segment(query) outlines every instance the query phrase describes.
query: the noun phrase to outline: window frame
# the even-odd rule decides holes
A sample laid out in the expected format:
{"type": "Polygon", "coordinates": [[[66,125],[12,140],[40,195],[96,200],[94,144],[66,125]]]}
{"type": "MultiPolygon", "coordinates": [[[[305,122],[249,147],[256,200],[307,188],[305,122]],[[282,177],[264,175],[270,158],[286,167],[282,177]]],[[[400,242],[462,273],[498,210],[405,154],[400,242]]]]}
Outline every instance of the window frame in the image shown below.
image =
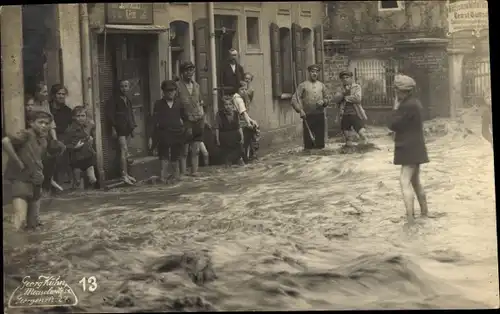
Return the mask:
{"type": "Polygon", "coordinates": [[[398,6],[396,7],[398,8],[382,8],[382,0],[378,0],[380,1],[377,1],[378,11],[381,12],[388,12],[399,11],[404,10],[405,6],[404,1],[396,1],[398,6]]]}
{"type": "Polygon", "coordinates": [[[260,53],[262,52],[262,35],[261,37],[262,29],[262,24],[261,11],[255,10],[250,10],[246,9],[245,11],[244,18],[245,30],[246,52],[247,54],[251,54],[260,53]],[[256,18],[257,20],[257,44],[254,44],[250,45],[248,41],[248,25],[247,20],[249,17],[252,18],[256,18]]]}

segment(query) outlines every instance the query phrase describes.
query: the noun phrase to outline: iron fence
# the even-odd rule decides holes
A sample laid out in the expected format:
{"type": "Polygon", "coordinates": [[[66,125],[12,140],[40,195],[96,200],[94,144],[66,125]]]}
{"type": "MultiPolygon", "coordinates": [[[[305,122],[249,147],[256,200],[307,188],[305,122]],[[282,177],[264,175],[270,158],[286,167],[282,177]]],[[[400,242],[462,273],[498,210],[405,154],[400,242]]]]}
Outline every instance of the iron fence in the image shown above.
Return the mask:
{"type": "Polygon", "coordinates": [[[362,103],[363,107],[368,108],[392,108],[395,96],[393,86],[394,88],[394,77],[398,70],[398,61],[391,59],[360,59],[360,60],[351,60],[351,68],[354,74],[354,78],[357,83],[361,85],[363,94],[362,103]]]}
{"type": "Polygon", "coordinates": [[[483,101],[485,94],[491,92],[490,64],[489,59],[480,59],[476,57],[471,57],[464,60],[463,75],[463,90],[464,106],[469,107],[478,104],[483,101]]]}

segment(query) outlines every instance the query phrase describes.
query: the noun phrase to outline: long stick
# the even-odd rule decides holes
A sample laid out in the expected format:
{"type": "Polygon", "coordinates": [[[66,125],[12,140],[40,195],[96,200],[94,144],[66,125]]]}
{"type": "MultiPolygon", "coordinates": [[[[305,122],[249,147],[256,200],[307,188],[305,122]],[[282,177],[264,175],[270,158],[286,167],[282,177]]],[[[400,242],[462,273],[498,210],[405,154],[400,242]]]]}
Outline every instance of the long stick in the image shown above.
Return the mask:
{"type": "MultiPolygon", "coordinates": [[[[301,106],[302,107],[303,107],[300,99],[297,94],[298,86],[296,81],[295,66],[295,62],[293,62],[292,74],[293,80],[295,87],[295,92],[294,94],[297,101],[301,106]]],[[[315,139],[316,141],[315,137],[312,132],[306,119],[306,117],[302,117],[303,121],[306,128],[306,130],[314,146],[316,146],[315,139]]]]}

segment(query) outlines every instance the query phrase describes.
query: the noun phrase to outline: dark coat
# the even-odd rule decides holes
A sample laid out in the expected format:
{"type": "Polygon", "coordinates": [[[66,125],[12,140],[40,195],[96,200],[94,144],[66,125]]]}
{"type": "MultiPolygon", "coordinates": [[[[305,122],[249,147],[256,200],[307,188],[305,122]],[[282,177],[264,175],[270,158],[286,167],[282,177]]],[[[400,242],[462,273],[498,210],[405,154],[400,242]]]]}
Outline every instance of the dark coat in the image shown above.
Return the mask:
{"type": "Polygon", "coordinates": [[[169,107],[164,99],[157,100],[154,104],[152,119],[153,132],[152,133],[155,145],[162,143],[167,145],[183,143],[185,139],[184,128],[184,124],[187,119],[184,108],[177,98],[173,103],[172,109],[169,107]]]}
{"type": "Polygon", "coordinates": [[[235,71],[234,73],[228,61],[223,66],[221,70],[222,85],[225,95],[231,95],[237,92],[240,86],[240,82],[244,80],[244,70],[241,65],[237,63],[235,71]]]}
{"type": "Polygon", "coordinates": [[[62,104],[58,107],[53,103],[50,103],[50,110],[56,125],[56,134],[59,135],[63,135],[66,130],[70,126],[73,121],[72,113],[72,109],[67,106],[68,105],[62,104]]]}
{"type": "Polygon", "coordinates": [[[393,111],[388,128],[395,132],[394,164],[399,165],[412,165],[421,164],[429,162],[424,136],[423,127],[422,106],[419,100],[411,96],[410,97],[402,101],[398,109],[393,111]]]}
{"type": "Polygon", "coordinates": [[[115,95],[114,97],[110,99],[106,105],[106,115],[109,123],[116,131],[120,135],[131,133],[136,126],[135,118],[133,112],[132,108],[132,104],[129,98],[127,97],[125,102],[119,95],[115,95]]]}

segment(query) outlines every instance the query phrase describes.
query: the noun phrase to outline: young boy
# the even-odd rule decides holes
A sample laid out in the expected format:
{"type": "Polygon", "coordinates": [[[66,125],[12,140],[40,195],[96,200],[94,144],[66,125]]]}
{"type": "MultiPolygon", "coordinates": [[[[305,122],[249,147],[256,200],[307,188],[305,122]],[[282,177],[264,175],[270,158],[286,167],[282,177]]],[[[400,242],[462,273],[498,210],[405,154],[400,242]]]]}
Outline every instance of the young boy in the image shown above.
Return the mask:
{"type": "MultiPolygon", "coordinates": [[[[245,135],[245,140],[247,140],[247,143],[245,143],[246,151],[245,149],[245,154],[248,160],[258,160],[258,154],[260,135],[260,129],[258,125],[254,125],[254,127],[246,131],[244,131],[245,135]]],[[[246,93],[244,97],[245,103],[248,111],[250,111],[250,108],[253,107],[254,91],[253,87],[251,87],[251,83],[253,80],[253,76],[250,72],[246,72],[244,76],[244,81],[246,84],[246,93]]]]}
{"type": "MultiPolygon", "coordinates": [[[[37,102],[37,97],[30,94],[25,94],[25,121],[28,122],[30,113],[35,110],[40,111],[44,111],[50,114],[50,108],[48,102],[42,103],[37,102]]],[[[51,183],[47,185],[53,188],[57,191],[63,191],[63,189],[51,176],[50,181],[44,173],[44,177],[46,177],[45,183],[51,183]]],[[[56,132],[55,133],[56,126],[53,120],[49,131],[49,138],[57,139],[56,132]]],[[[44,165],[44,171],[47,173],[52,173],[50,168],[55,168],[51,164],[51,160],[44,160],[44,163],[49,166],[49,170],[44,165]]],[[[38,88],[37,94],[44,93],[41,90],[45,88],[45,94],[46,92],[46,86],[42,83],[38,88]]],[[[29,128],[29,125],[26,127],[29,128]]]]}
{"type": "Polygon", "coordinates": [[[225,160],[225,165],[230,166],[234,161],[238,160],[241,165],[243,162],[242,158],[243,148],[243,132],[240,123],[240,113],[234,108],[232,96],[224,97],[224,107],[218,111],[216,118],[215,130],[216,138],[216,144],[221,148],[221,152],[225,160]]]}
{"type": "Polygon", "coordinates": [[[244,162],[248,162],[249,160],[250,149],[253,137],[258,131],[258,125],[256,121],[250,118],[246,105],[245,98],[247,98],[247,83],[241,81],[239,90],[233,96],[233,103],[240,115],[240,123],[243,130],[244,138],[243,143],[243,156],[244,162]]]}
{"type": "MultiPolygon", "coordinates": [[[[162,183],[173,183],[180,180],[180,161],[185,142],[184,125],[186,118],[185,112],[183,106],[176,98],[177,86],[173,80],[162,81],[161,88],[163,95],[162,99],[156,101],[154,105],[153,115],[152,119],[154,128],[153,132],[156,143],[161,164],[160,180],[162,183]],[[169,166],[169,161],[173,170],[172,181],[168,182],[167,173],[169,166]]],[[[149,141],[151,147],[153,144],[153,140],[151,137],[149,141]]]]}
{"type": "Polygon", "coordinates": [[[41,192],[41,186],[44,181],[42,160],[47,157],[47,154],[54,155],[61,154],[64,150],[64,145],[60,142],[56,140],[52,140],[48,144],[48,137],[51,123],[53,118],[51,114],[47,112],[34,110],[29,113],[28,118],[29,128],[21,131],[14,135],[6,136],[2,141],[3,148],[9,158],[7,164],[4,177],[12,183],[12,192],[14,212],[14,224],[16,229],[20,230],[26,223],[28,228],[34,228],[40,225],[39,218],[39,212],[41,192]]]}
{"type": "Polygon", "coordinates": [[[81,106],[76,106],[72,111],[73,121],[64,134],[64,141],[69,153],[69,163],[73,173],[73,188],[77,189],[80,188],[81,180],[81,172],[84,171],[88,178],[90,185],[94,186],[97,181],[94,168],[96,153],[93,147],[94,125],[93,121],[89,120],[87,114],[85,107],[81,106]]]}
{"type": "Polygon", "coordinates": [[[136,124],[132,108],[132,103],[128,96],[130,89],[130,82],[127,80],[121,80],[119,83],[119,91],[109,102],[106,109],[108,121],[112,128],[113,137],[118,137],[120,164],[120,171],[123,182],[131,185],[136,183],[136,180],[129,173],[129,166],[131,163],[129,160],[129,154],[128,143],[133,136],[133,132],[137,125],[136,124]]]}

